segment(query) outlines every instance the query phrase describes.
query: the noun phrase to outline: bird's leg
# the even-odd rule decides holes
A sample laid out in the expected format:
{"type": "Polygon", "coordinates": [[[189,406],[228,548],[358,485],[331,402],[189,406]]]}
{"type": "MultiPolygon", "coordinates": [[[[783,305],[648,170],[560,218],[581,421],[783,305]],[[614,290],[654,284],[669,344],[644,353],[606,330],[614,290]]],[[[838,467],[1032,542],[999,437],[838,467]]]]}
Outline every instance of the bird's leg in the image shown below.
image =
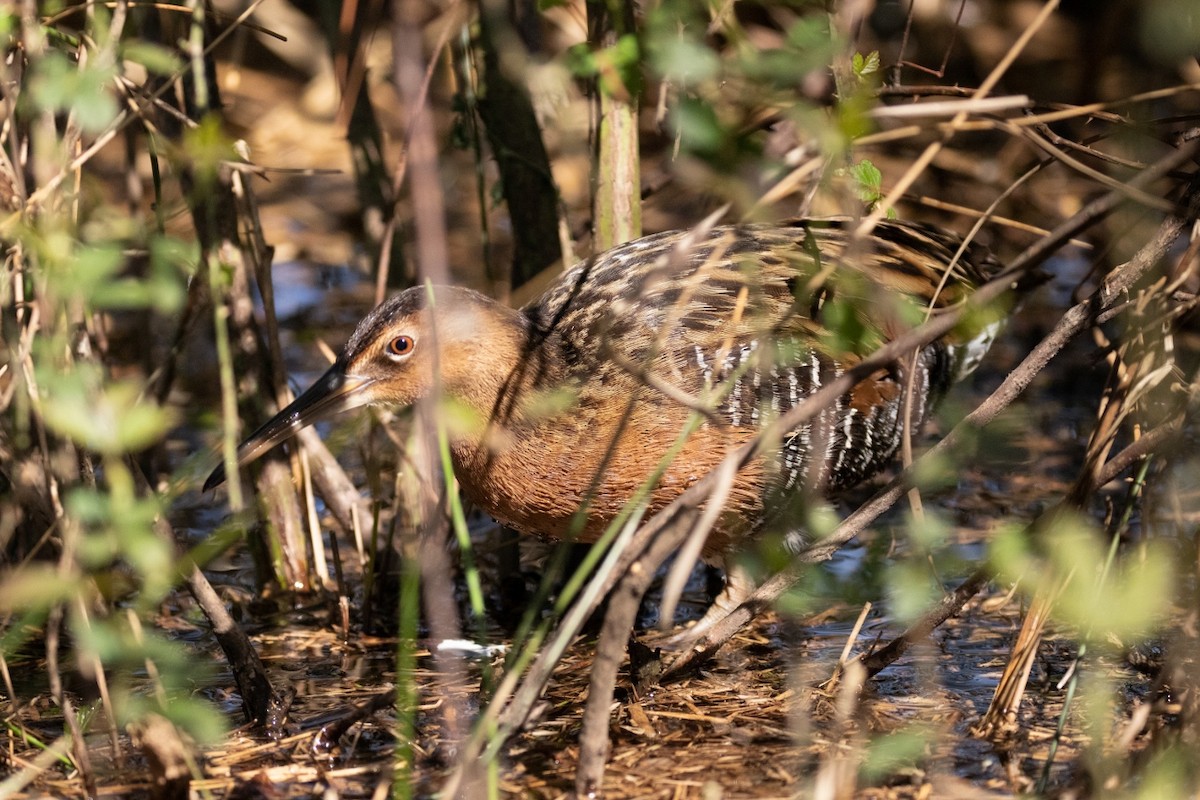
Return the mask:
{"type": "Polygon", "coordinates": [[[750,572],[730,558],[726,560],[724,567],[725,575],[725,586],[699,621],[694,625],[663,640],[662,646],[673,649],[682,649],[695,643],[715,625],[735,609],[756,590],[757,584],[750,572]]]}

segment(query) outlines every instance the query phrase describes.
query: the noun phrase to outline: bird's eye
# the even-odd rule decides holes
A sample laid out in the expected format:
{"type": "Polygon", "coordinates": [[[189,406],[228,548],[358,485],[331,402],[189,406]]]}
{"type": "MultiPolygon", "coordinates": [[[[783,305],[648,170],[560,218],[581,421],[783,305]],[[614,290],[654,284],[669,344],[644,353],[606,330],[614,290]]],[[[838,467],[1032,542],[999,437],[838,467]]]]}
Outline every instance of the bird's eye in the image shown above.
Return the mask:
{"type": "Polygon", "coordinates": [[[399,335],[390,340],[387,346],[387,352],[389,356],[396,358],[406,357],[412,352],[415,347],[415,342],[412,337],[405,335],[399,335]]]}

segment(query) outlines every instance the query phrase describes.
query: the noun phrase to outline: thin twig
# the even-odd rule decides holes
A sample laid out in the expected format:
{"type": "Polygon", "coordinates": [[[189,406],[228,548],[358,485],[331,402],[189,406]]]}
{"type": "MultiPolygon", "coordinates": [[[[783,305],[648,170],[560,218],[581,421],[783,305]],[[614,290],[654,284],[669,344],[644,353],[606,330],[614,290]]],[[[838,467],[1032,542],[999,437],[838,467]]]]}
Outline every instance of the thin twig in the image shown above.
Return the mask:
{"type": "MultiPolygon", "coordinates": [[[[861,221],[857,229],[858,236],[866,236],[912,185],[932,161],[934,157],[947,143],[957,128],[965,123],[969,113],[961,110],[951,121],[941,139],[930,144],[906,171],[884,198],[876,204],[876,208],[861,221]]],[[[999,81],[1036,33],[1049,20],[1061,0],[1048,0],[1034,19],[984,80],[972,96],[972,100],[985,98],[999,81]]]]}
{"type": "Polygon", "coordinates": [[[923,119],[963,114],[994,114],[998,112],[1030,107],[1033,103],[1026,94],[988,98],[975,98],[875,107],[867,115],[878,120],[897,119],[923,119]]]}

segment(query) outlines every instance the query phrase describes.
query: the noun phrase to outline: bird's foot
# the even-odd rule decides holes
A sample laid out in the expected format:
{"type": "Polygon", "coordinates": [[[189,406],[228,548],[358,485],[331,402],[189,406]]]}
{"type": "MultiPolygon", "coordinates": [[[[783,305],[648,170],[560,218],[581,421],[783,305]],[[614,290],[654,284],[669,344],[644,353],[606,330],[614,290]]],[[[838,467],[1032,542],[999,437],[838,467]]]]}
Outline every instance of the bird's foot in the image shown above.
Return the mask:
{"type": "Polygon", "coordinates": [[[701,619],[691,626],[668,636],[657,644],[661,647],[672,650],[686,650],[700,643],[713,628],[742,604],[758,587],[752,576],[742,567],[733,563],[726,565],[726,576],[724,589],[714,600],[701,619]]]}
{"type": "Polygon", "coordinates": [[[675,632],[656,642],[657,646],[667,650],[686,650],[701,640],[704,636],[719,620],[724,618],[727,612],[723,611],[716,615],[711,614],[716,606],[712,606],[704,616],[694,624],[679,631],[675,632]]]}

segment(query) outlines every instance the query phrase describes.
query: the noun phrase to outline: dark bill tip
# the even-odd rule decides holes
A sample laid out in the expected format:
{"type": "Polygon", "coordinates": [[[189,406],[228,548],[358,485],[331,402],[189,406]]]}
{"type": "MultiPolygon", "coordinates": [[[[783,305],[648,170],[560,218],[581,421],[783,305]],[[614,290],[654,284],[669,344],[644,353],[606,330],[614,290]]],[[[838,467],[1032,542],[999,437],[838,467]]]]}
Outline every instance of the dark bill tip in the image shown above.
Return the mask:
{"type": "MultiPolygon", "coordinates": [[[[335,364],[310,387],[285,408],[260,427],[238,446],[236,459],[239,467],[251,463],[307,426],[340,412],[364,405],[371,399],[365,390],[373,383],[370,379],[347,375],[340,365],[335,364]]],[[[227,478],[226,467],[223,462],[213,470],[204,483],[203,490],[208,491],[221,485],[227,478]]]]}
{"type": "Polygon", "coordinates": [[[203,486],[202,491],[207,492],[218,487],[225,482],[226,478],[225,468],[224,464],[220,464],[213,470],[207,478],[203,486]]]}

